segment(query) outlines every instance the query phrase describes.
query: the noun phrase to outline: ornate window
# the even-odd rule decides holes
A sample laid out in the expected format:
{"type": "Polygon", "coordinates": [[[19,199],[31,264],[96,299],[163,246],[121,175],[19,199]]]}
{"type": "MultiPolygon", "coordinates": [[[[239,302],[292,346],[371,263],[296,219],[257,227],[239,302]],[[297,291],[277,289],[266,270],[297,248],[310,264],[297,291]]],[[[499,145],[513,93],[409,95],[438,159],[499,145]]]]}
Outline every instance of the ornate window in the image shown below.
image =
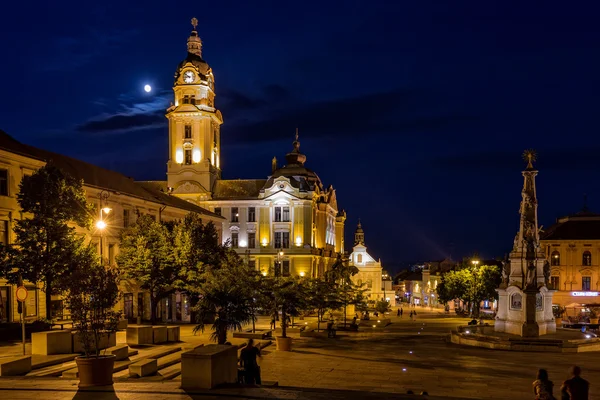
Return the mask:
{"type": "Polygon", "coordinates": [[[282,246],[282,232],[275,232],[275,248],[281,248],[282,246]]]}
{"type": "Polygon", "coordinates": [[[238,207],[232,207],[231,212],[231,222],[239,222],[239,211],[238,207]]]}
{"type": "Polygon", "coordinates": [[[187,165],[191,165],[192,163],[192,150],[190,149],[185,149],[184,152],[184,163],[187,165]]]}
{"type": "Polygon", "coordinates": [[[192,137],[192,126],[190,125],[185,125],[184,128],[184,139],[191,139],[192,137]]]}
{"type": "Polygon", "coordinates": [[[591,266],[592,264],[592,259],[591,254],[589,251],[585,251],[583,254],[582,261],[582,265],[585,266],[591,266]]]}
{"type": "Polygon", "coordinates": [[[591,277],[589,276],[583,276],[582,279],[582,291],[590,291],[591,287],[591,277]]]}
{"type": "Polygon", "coordinates": [[[357,263],[362,263],[362,254],[358,254],[357,257],[357,263]]]}
{"type": "Polygon", "coordinates": [[[254,232],[249,232],[248,235],[248,248],[255,248],[256,246],[256,233],[254,232]]]}
{"type": "Polygon", "coordinates": [[[280,207],[275,207],[274,212],[274,221],[277,222],[281,222],[282,220],[282,208],[280,207]]]}
{"type": "Polygon", "coordinates": [[[249,207],[248,210],[248,222],[255,222],[256,220],[256,211],[255,207],[249,207]]]}
{"type": "Polygon", "coordinates": [[[560,266],[560,253],[557,251],[553,251],[551,255],[551,265],[554,266],[560,266]]]}
{"type": "Polygon", "coordinates": [[[232,232],[231,235],[231,247],[234,248],[238,248],[238,239],[239,235],[238,232],[232,232]]]}
{"type": "Polygon", "coordinates": [[[551,276],[551,283],[552,289],[556,290],[560,290],[560,280],[559,276],[551,276]]]}
{"type": "Polygon", "coordinates": [[[282,247],[285,248],[289,248],[290,242],[289,240],[290,236],[289,232],[282,232],[282,247]]]}
{"type": "Polygon", "coordinates": [[[288,207],[283,207],[283,213],[282,220],[285,222],[289,222],[290,220],[290,208],[288,207]]]}

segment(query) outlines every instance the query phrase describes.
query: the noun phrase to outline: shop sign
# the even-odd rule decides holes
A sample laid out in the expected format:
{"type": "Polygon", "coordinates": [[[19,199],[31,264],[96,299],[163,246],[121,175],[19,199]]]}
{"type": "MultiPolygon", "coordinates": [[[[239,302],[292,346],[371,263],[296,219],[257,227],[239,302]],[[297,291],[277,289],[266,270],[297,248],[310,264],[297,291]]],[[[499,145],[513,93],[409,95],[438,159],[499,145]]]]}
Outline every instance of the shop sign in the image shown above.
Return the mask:
{"type": "Polygon", "coordinates": [[[573,291],[575,292],[571,292],[571,295],[576,297],[591,296],[599,296],[599,292],[585,291],[573,291]]]}

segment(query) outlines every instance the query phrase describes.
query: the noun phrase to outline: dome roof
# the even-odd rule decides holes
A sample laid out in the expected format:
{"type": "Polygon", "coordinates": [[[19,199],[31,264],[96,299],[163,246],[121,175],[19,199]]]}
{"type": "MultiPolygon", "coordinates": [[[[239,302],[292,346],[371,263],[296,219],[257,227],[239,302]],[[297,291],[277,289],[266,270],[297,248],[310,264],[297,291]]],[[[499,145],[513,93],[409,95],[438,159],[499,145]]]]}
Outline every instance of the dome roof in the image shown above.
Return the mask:
{"type": "Polygon", "coordinates": [[[306,156],[299,151],[300,143],[297,137],[293,144],[294,148],[290,153],[286,154],[287,165],[284,166],[275,170],[269,178],[265,187],[269,187],[273,182],[275,178],[282,177],[290,178],[291,184],[299,188],[304,191],[309,191],[313,190],[317,187],[321,190],[323,187],[322,182],[316,173],[303,165],[306,160],[306,156]]]}
{"type": "Polygon", "coordinates": [[[199,74],[201,74],[203,79],[206,79],[206,75],[209,73],[210,68],[206,61],[199,55],[192,53],[188,52],[187,56],[184,60],[180,62],[177,68],[177,77],[181,70],[186,64],[191,63],[197,70],[199,74]]]}

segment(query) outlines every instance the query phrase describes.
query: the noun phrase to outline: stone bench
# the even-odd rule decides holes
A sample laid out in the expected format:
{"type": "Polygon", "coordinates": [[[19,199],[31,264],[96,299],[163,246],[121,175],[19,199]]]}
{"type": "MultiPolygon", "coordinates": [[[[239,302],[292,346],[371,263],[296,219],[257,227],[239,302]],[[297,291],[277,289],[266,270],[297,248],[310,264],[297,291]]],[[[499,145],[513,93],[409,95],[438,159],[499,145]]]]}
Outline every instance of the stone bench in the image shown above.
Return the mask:
{"type": "Polygon", "coordinates": [[[158,370],[158,364],[156,359],[147,359],[145,360],[141,360],[129,365],[129,375],[132,376],[143,377],[155,374],[158,370]]]}
{"type": "Polygon", "coordinates": [[[179,342],[180,340],[180,327],[178,326],[167,326],[167,338],[169,342],[179,342]]]}
{"type": "Polygon", "coordinates": [[[126,343],[131,346],[132,345],[136,345],[153,344],[153,330],[152,326],[134,325],[136,326],[128,326],[126,330],[126,343]]]}
{"type": "Polygon", "coordinates": [[[165,326],[152,326],[153,334],[153,343],[156,344],[167,342],[168,336],[167,331],[167,327],[165,326]]]}
{"type": "Polygon", "coordinates": [[[126,319],[122,319],[121,321],[120,319],[117,325],[117,330],[126,330],[128,326],[128,320],[126,319]]]}
{"type": "MultiPolygon", "coordinates": [[[[102,332],[99,341],[99,349],[101,350],[116,346],[116,333],[102,332]]],[[[79,331],[71,331],[72,339],[72,353],[83,353],[84,351],[83,343],[81,339],[79,331]]],[[[94,344],[91,345],[94,346],[94,344]]]]}
{"type": "Polygon", "coordinates": [[[32,368],[31,356],[20,356],[18,357],[4,358],[0,359],[0,376],[11,376],[24,375],[30,372],[32,368]]]}
{"type": "Polygon", "coordinates": [[[236,338],[254,339],[263,340],[263,339],[270,338],[272,334],[272,330],[257,330],[254,333],[250,330],[251,331],[233,332],[233,337],[236,338]]]}
{"type": "Polygon", "coordinates": [[[127,345],[123,344],[124,345],[119,345],[111,347],[106,350],[106,354],[109,355],[113,355],[117,356],[115,361],[119,361],[126,360],[129,356],[129,348],[127,345]]]}
{"type": "Polygon", "coordinates": [[[71,331],[67,330],[54,331],[36,332],[31,334],[32,348],[32,354],[44,355],[65,354],[72,354],[72,344],[71,331]]]}
{"type": "Polygon", "coordinates": [[[206,345],[181,354],[181,375],[182,389],[186,390],[201,389],[211,389],[221,384],[230,383],[236,383],[238,378],[237,353],[237,347],[226,345],[206,345]]]}

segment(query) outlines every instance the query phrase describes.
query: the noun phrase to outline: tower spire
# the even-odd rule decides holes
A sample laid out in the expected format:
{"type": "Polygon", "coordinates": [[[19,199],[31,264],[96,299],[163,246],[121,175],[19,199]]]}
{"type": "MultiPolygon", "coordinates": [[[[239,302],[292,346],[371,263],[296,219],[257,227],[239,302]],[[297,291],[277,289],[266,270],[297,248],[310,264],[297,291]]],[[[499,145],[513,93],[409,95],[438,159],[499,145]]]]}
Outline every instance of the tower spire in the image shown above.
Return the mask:
{"type": "Polygon", "coordinates": [[[198,21],[195,17],[191,19],[191,23],[193,27],[193,29],[187,41],[188,54],[189,53],[196,55],[200,57],[203,55],[201,54],[202,48],[202,41],[198,35],[197,29],[198,21]]]}
{"type": "Polygon", "coordinates": [[[354,246],[361,245],[365,246],[364,237],[364,233],[359,217],[355,235],[354,246]]]}
{"type": "Polygon", "coordinates": [[[295,139],[293,143],[294,148],[290,153],[286,154],[286,160],[288,165],[303,165],[306,160],[306,156],[300,152],[299,147],[300,149],[300,143],[298,139],[299,135],[298,132],[298,128],[296,128],[295,139]]]}

